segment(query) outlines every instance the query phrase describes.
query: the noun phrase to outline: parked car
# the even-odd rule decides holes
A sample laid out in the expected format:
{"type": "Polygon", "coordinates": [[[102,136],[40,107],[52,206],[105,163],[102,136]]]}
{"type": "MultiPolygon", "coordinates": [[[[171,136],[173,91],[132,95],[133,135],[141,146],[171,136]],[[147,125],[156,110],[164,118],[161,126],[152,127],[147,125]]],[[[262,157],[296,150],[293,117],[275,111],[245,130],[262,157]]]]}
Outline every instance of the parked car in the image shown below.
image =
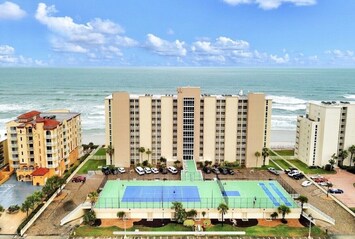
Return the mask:
{"type": "Polygon", "coordinates": [[[118,168],[113,167],[111,168],[110,169],[110,173],[114,175],[117,175],[119,173],[118,168]]]}
{"type": "Polygon", "coordinates": [[[157,174],[159,173],[159,170],[157,168],[153,167],[154,168],[151,168],[152,173],[157,174]]]}
{"type": "Polygon", "coordinates": [[[218,168],[218,169],[223,175],[227,175],[228,173],[227,169],[222,167],[218,168]]]}
{"type": "Polygon", "coordinates": [[[299,173],[297,174],[292,176],[293,178],[297,180],[305,178],[303,177],[305,176],[301,173],[299,173]]]}
{"type": "Polygon", "coordinates": [[[111,173],[111,171],[109,167],[107,166],[103,166],[101,169],[102,172],[106,175],[112,174],[111,173]]]}
{"type": "Polygon", "coordinates": [[[307,180],[301,183],[301,184],[303,187],[307,187],[311,185],[312,183],[313,182],[307,180]]]}
{"type": "Polygon", "coordinates": [[[321,177],[320,178],[316,178],[313,180],[317,183],[327,182],[328,180],[328,179],[321,177]]]}
{"type": "Polygon", "coordinates": [[[268,170],[270,173],[277,175],[279,175],[279,173],[275,168],[271,167],[269,167],[268,170]]]}
{"type": "Polygon", "coordinates": [[[336,194],[340,194],[344,193],[344,191],[340,189],[334,188],[332,188],[328,190],[329,193],[336,194]]]}
{"type": "Polygon", "coordinates": [[[227,170],[230,175],[234,175],[235,173],[233,169],[227,168],[227,170]]]}
{"type": "Polygon", "coordinates": [[[213,167],[212,170],[212,172],[216,174],[220,174],[220,172],[218,168],[217,167],[213,167]]]}
{"type": "Polygon", "coordinates": [[[318,182],[318,185],[322,186],[326,186],[329,185],[327,184],[331,182],[320,182],[319,184],[318,182]]]}
{"type": "Polygon", "coordinates": [[[117,168],[118,172],[123,173],[125,173],[126,172],[124,168],[123,167],[119,167],[117,168]]]}
{"type": "Polygon", "coordinates": [[[77,176],[73,177],[71,181],[74,182],[85,182],[86,181],[86,177],[84,176],[77,176]]]}
{"type": "Polygon", "coordinates": [[[292,176],[299,174],[299,171],[295,170],[296,171],[292,171],[288,173],[289,178],[290,177],[294,177],[292,176]]]}
{"type": "Polygon", "coordinates": [[[144,171],[146,174],[150,174],[152,172],[150,168],[149,167],[145,167],[144,170],[144,171]]]}
{"type": "Polygon", "coordinates": [[[145,172],[142,167],[139,166],[135,168],[135,171],[140,175],[144,175],[145,173],[145,172]]]}
{"type": "Polygon", "coordinates": [[[286,169],[283,171],[287,174],[291,172],[291,170],[287,169],[286,169]]]}
{"type": "Polygon", "coordinates": [[[205,167],[207,166],[203,167],[203,171],[207,174],[210,174],[211,172],[211,168],[209,167],[205,167]]]}
{"type": "Polygon", "coordinates": [[[168,171],[172,173],[173,174],[177,174],[178,172],[176,168],[172,166],[169,166],[168,169],[168,171]]]}
{"type": "Polygon", "coordinates": [[[162,174],[167,174],[168,172],[167,168],[165,167],[160,167],[159,170],[162,174]]]}

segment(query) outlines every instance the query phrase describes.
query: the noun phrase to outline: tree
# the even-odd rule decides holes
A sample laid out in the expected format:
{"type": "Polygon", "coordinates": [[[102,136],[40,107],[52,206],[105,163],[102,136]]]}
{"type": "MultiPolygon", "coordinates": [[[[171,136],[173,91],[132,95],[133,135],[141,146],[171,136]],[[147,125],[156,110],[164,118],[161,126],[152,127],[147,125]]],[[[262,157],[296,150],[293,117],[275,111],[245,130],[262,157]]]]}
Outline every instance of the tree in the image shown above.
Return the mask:
{"type": "Polygon", "coordinates": [[[3,211],[4,213],[5,210],[3,206],[1,204],[0,207],[0,217],[3,211]]]}
{"type": "Polygon", "coordinates": [[[191,209],[191,210],[186,212],[186,216],[189,218],[193,218],[197,216],[197,211],[195,209],[191,209]]]}
{"type": "Polygon", "coordinates": [[[256,151],[255,154],[254,154],[257,160],[256,161],[256,168],[258,164],[258,159],[261,155],[260,152],[256,151]]]}
{"type": "Polygon", "coordinates": [[[171,210],[172,209],[175,211],[174,218],[178,223],[183,223],[185,221],[186,217],[186,212],[181,202],[172,202],[173,206],[172,204],[171,210]]]}
{"type": "Polygon", "coordinates": [[[88,145],[89,148],[92,149],[93,149],[94,145],[93,142],[90,142],[88,145]]]}
{"type": "Polygon", "coordinates": [[[145,148],[143,147],[141,147],[138,149],[141,157],[141,161],[140,159],[141,163],[143,160],[143,153],[145,153],[145,148]]]}
{"type": "Polygon", "coordinates": [[[338,156],[338,166],[341,167],[343,166],[343,163],[345,159],[349,156],[349,154],[347,150],[341,150],[338,156]]]}
{"type": "Polygon", "coordinates": [[[28,200],[27,199],[22,203],[21,210],[22,212],[26,212],[26,216],[28,217],[29,211],[34,208],[32,208],[32,203],[28,200]]]}
{"type": "Polygon", "coordinates": [[[228,205],[227,205],[224,203],[220,203],[217,209],[219,209],[217,210],[221,213],[222,217],[222,227],[223,225],[224,219],[224,215],[226,214],[229,209],[228,205]]]}
{"type": "Polygon", "coordinates": [[[95,212],[90,210],[91,211],[87,211],[84,215],[84,223],[91,226],[95,224],[96,219],[96,215],[95,212]]]}
{"type": "Polygon", "coordinates": [[[327,191],[327,198],[329,195],[329,189],[334,186],[333,185],[331,182],[327,182],[326,187],[328,188],[327,191]]]}
{"type": "Polygon", "coordinates": [[[97,192],[95,191],[93,191],[89,193],[88,196],[89,199],[91,204],[91,211],[92,211],[94,206],[98,199],[98,195],[99,196],[97,192]]]}
{"type": "Polygon", "coordinates": [[[265,148],[262,149],[263,162],[263,166],[265,166],[265,162],[267,157],[270,155],[269,150],[269,149],[265,147],[265,148]]]}
{"type": "Polygon", "coordinates": [[[300,195],[296,200],[300,201],[301,205],[301,212],[303,212],[303,208],[305,202],[306,204],[308,202],[308,198],[306,196],[302,195],[300,195]]]}
{"type": "Polygon", "coordinates": [[[331,171],[335,170],[334,169],[334,165],[336,164],[337,158],[336,154],[334,153],[331,157],[330,161],[329,159],[329,163],[331,166],[331,171]]]}
{"type": "Polygon", "coordinates": [[[289,207],[283,204],[278,207],[278,212],[282,214],[282,220],[283,222],[287,221],[285,219],[285,215],[290,213],[291,211],[289,207]]]}
{"type": "Polygon", "coordinates": [[[160,157],[160,163],[165,164],[167,161],[168,160],[164,157],[160,157]]]}
{"type": "Polygon", "coordinates": [[[276,219],[278,217],[278,213],[276,212],[274,212],[270,215],[272,219],[276,219]]]}
{"type": "Polygon", "coordinates": [[[125,216],[126,215],[124,211],[120,211],[118,212],[117,213],[117,217],[123,220],[125,216]]]}
{"type": "Polygon", "coordinates": [[[205,217],[206,213],[207,212],[203,211],[202,212],[203,219],[205,217]]]}
{"type": "Polygon", "coordinates": [[[152,154],[152,151],[148,148],[146,151],[146,152],[148,159],[148,163],[150,159],[150,155],[152,154]]]}
{"type": "Polygon", "coordinates": [[[351,166],[353,161],[355,160],[354,156],[355,154],[355,145],[351,145],[348,149],[348,150],[350,153],[350,165],[348,166],[351,166]]]}
{"type": "Polygon", "coordinates": [[[50,196],[51,195],[59,188],[65,183],[65,179],[63,178],[61,178],[57,175],[54,176],[48,179],[45,185],[42,189],[42,191],[46,196],[50,196]]]}
{"type": "Polygon", "coordinates": [[[106,148],[106,152],[110,157],[110,162],[112,165],[112,157],[114,153],[114,147],[113,149],[112,145],[110,145],[106,148]]]}

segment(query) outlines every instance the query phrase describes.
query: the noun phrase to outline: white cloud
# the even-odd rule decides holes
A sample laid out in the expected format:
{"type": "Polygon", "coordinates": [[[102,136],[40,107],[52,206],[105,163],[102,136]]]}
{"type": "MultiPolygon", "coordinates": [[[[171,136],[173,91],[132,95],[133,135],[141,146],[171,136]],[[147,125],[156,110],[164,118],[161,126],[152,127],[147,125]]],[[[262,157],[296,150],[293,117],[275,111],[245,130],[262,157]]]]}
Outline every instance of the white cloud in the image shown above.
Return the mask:
{"type": "Polygon", "coordinates": [[[268,10],[275,9],[286,3],[293,4],[297,6],[308,6],[316,4],[318,2],[315,0],[222,0],[226,3],[233,6],[244,4],[255,4],[259,7],[265,10],[268,10]]]}
{"type": "Polygon", "coordinates": [[[44,3],[39,3],[37,9],[35,16],[37,20],[48,28],[53,34],[52,34],[50,43],[54,51],[77,54],[81,54],[88,57],[90,59],[112,59],[116,56],[122,57],[123,53],[119,48],[124,47],[132,47],[138,45],[138,42],[124,35],[124,29],[118,24],[107,19],[94,18],[94,19],[86,23],[78,23],[74,21],[74,19],[68,16],[54,16],[57,11],[54,5],[48,6],[44,3]]]}
{"type": "Polygon", "coordinates": [[[353,58],[354,56],[354,51],[347,50],[343,50],[336,49],[332,50],[327,50],[325,53],[332,56],[336,58],[346,59],[347,58],[353,58]]]}
{"type": "Polygon", "coordinates": [[[270,55],[270,59],[274,62],[278,64],[284,64],[289,62],[290,58],[288,54],[286,54],[282,57],[281,55],[280,57],[276,55],[270,55]]]}
{"type": "Polygon", "coordinates": [[[12,46],[6,45],[0,45],[0,66],[3,65],[9,66],[7,65],[14,66],[23,66],[44,65],[42,61],[38,60],[33,60],[32,58],[28,58],[21,55],[17,55],[15,54],[15,50],[12,46]]]}
{"type": "Polygon", "coordinates": [[[167,31],[167,34],[170,35],[174,35],[175,33],[173,29],[169,28],[167,31]]]}
{"type": "Polygon", "coordinates": [[[26,17],[26,12],[20,8],[20,6],[14,3],[8,1],[1,4],[0,5],[0,21],[1,19],[8,20],[17,20],[23,18],[25,15],[26,17]]]}
{"type": "Polygon", "coordinates": [[[170,42],[166,40],[160,38],[152,34],[147,34],[147,36],[146,47],[156,53],[160,55],[169,56],[185,56],[187,52],[186,47],[185,49],[185,44],[183,41],[177,40],[170,42]]]}

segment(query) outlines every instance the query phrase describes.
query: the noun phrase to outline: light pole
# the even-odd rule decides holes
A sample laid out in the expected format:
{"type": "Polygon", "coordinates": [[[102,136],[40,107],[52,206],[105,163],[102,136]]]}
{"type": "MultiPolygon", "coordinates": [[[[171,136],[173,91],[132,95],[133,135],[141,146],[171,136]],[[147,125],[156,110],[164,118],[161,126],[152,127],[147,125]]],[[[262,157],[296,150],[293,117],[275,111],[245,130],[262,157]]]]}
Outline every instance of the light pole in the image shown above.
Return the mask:
{"type": "Polygon", "coordinates": [[[313,216],[312,218],[311,214],[308,215],[309,225],[309,230],[308,239],[309,239],[313,238],[311,236],[311,231],[313,216]]]}
{"type": "Polygon", "coordinates": [[[123,218],[124,222],[124,239],[126,238],[126,222],[125,218],[126,220],[126,216],[125,214],[123,218]]]}

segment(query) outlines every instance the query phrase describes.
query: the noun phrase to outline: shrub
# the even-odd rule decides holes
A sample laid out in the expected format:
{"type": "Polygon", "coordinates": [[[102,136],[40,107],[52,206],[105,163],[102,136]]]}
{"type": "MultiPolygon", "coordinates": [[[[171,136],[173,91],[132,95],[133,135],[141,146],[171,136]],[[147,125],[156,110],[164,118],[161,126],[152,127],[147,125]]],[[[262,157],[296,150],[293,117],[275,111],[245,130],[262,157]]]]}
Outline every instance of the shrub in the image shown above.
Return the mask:
{"type": "Polygon", "coordinates": [[[95,223],[96,219],[96,215],[94,211],[89,211],[85,213],[84,216],[84,223],[88,225],[93,226],[95,223]]]}
{"type": "Polygon", "coordinates": [[[276,219],[278,217],[278,213],[276,212],[274,212],[270,215],[272,219],[276,219]]]}
{"type": "Polygon", "coordinates": [[[11,213],[16,213],[20,210],[20,206],[16,204],[17,205],[11,205],[7,210],[8,213],[13,214],[11,213]]]}
{"type": "Polygon", "coordinates": [[[188,219],[184,221],[183,224],[185,227],[193,227],[195,224],[194,220],[190,219],[188,219]]]}
{"type": "Polygon", "coordinates": [[[211,224],[211,220],[209,219],[204,219],[203,222],[203,227],[205,228],[210,226],[211,224]]]}

